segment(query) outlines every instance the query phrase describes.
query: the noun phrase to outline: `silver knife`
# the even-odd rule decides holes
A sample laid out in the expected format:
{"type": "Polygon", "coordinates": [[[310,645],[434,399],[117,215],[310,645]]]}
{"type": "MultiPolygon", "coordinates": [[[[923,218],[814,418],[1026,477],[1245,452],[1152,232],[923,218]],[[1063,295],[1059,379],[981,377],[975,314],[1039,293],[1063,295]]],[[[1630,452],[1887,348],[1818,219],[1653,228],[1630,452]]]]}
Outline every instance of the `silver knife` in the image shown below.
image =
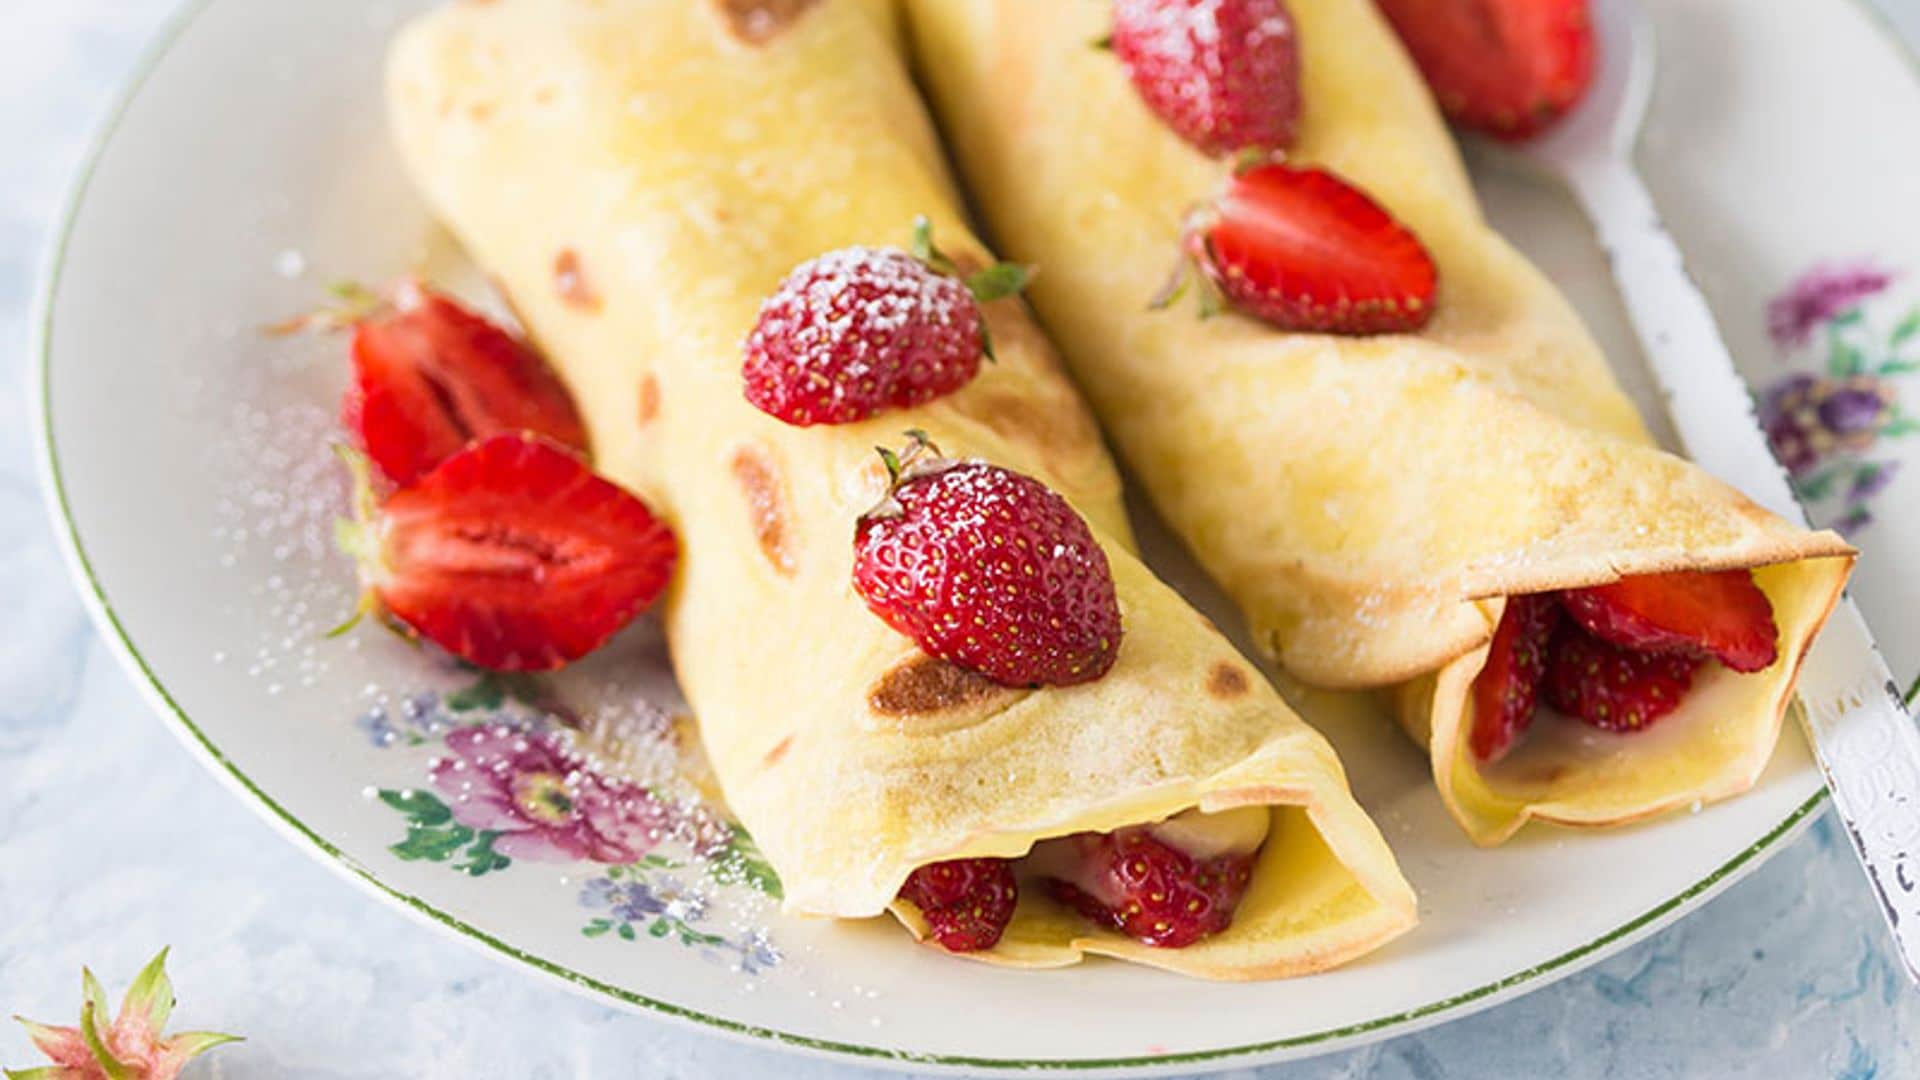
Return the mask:
{"type": "MultiPolygon", "coordinates": [[[[1592,220],[1675,427],[1692,459],[1766,508],[1794,522],[1807,520],[1754,415],[1752,400],[1719,332],[1710,309],[1632,164],[1632,153],[1649,98],[1656,58],[1651,23],[1633,0],[1594,0],[1593,14],[1600,55],[1599,71],[1587,99],[1552,129],[1516,150],[1565,181],[1592,220]]],[[[1899,689],[1852,599],[1843,598],[1806,657],[1798,685],[1803,724],[1842,823],[1871,882],[1911,980],[1920,985],[1920,738],[1899,689]]]]}

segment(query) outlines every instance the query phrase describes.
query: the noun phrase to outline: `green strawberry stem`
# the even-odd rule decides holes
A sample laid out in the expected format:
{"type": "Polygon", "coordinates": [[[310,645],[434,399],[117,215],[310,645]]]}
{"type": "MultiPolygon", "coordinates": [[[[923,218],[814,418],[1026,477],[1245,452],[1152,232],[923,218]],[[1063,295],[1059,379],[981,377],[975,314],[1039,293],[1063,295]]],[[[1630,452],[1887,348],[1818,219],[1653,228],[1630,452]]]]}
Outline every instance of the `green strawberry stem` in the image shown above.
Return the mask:
{"type": "MultiPolygon", "coordinates": [[[[998,262],[968,275],[962,275],[960,267],[933,243],[931,219],[921,214],[914,219],[910,251],[915,257],[933,269],[950,276],[961,277],[978,304],[982,304],[1017,295],[1023,292],[1035,273],[1034,267],[1016,263],[998,262]]],[[[984,315],[979,322],[983,353],[990,360],[998,360],[984,315]]]]}
{"type": "Polygon", "coordinates": [[[369,615],[374,615],[383,626],[416,648],[419,640],[410,630],[387,616],[375,586],[390,575],[384,559],[383,524],[379,514],[380,498],[376,489],[371,460],[360,450],[344,443],[336,443],[333,450],[348,471],[352,488],[351,498],[352,518],[337,518],[334,527],[336,546],[353,560],[362,586],[354,611],[343,621],[323,634],[327,640],[343,636],[355,628],[369,615]]]}
{"type": "Polygon", "coordinates": [[[337,302],[263,327],[263,332],[270,336],[279,337],[306,332],[331,332],[352,327],[373,317],[389,306],[390,302],[378,292],[356,281],[344,280],[330,283],[325,291],[337,302]]]}

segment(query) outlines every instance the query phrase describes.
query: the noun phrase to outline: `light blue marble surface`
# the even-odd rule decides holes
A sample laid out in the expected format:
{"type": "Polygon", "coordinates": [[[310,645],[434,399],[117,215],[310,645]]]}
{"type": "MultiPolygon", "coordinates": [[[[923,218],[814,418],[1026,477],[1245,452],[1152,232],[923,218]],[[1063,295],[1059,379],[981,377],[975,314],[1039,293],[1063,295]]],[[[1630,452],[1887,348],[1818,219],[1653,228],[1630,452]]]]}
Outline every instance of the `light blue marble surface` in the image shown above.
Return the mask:
{"type": "MultiPolygon", "coordinates": [[[[89,628],[59,561],[31,471],[25,392],[30,302],[42,244],[87,137],[124,73],[171,5],[165,0],[0,0],[0,378],[0,910],[0,1011],[63,1021],[76,1013],[79,966],[90,963],[116,990],[160,944],[173,944],[178,1025],[244,1032],[247,1043],[219,1050],[190,1072],[201,1077],[852,1077],[874,1074],[744,1047],[591,1004],[535,981],[413,923],[339,879],[280,838],[216,784],[155,719],[89,628]]],[[[1827,821],[1700,913],[1612,960],[1521,1000],[1421,1034],[1289,1066],[1227,1074],[1241,1078],[1642,1077],[1769,1076],[1867,1078],[1920,1076],[1920,994],[1905,989],[1856,866],[1827,821]]],[[[1910,40],[1920,40],[1920,0],[1878,0],[1910,40]]],[[[25,1066],[34,1057],[21,1033],[0,1031],[0,1065],[25,1066]]]]}

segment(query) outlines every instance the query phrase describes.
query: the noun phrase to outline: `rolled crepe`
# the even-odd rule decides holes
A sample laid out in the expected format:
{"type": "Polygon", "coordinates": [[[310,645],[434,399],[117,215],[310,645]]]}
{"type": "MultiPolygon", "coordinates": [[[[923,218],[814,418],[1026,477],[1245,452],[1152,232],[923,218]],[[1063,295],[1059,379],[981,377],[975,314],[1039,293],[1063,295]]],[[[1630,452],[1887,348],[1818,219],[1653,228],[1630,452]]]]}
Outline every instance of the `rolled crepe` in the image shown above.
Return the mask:
{"type": "Polygon", "coordinates": [[[904,245],[915,215],[929,215],[941,245],[962,262],[989,258],[964,225],[932,129],[902,64],[894,9],[879,0],[792,3],[703,0],[498,0],[446,7],[406,28],[391,53],[389,91],[396,142],[426,198],[505,292],[576,394],[603,472],[647,497],[679,530],[684,562],[664,611],[674,665],[728,803],[777,869],[792,913],[865,918],[890,908],[918,932],[925,924],[896,894],[915,867],[961,856],[1017,857],[1043,838],[1151,822],[1191,808],[1272,805],[1272,828],[1232,928],[1186,949],[1153,949],[1093,925],[1028,889],[991,961],[1028,966],[1066,965],[1094,952],[1218,979],[1278,977],[1330,967],[1374,948],[1414,923],[1414,899],[1377,830],[1351,796],[1336,757],[1214,629],[1135,557],[1115,471],[1089,415],[1018,300],[987,306],[998,358],[960,393],[845,427],[792,428],[743,400],[740,347],[764,299],[797,263],[850,244],[904,245]],[[1067,688],[1008,689],[930,658],[868,611],[851,586],[853,526],[885,489],[875,447],[918,426],[953,456],[983,459],[1040,478],[1082,511],[1110,559],[1125,630],[1115,667],[1099,681],[1067,688]]]}
{"type": "Polygon", "coordinates": [[[1241,608],[1258,645],[1307,682],[1344,688],[1394,686],[1404,726],[1430,749],[1436,781],[1449,806],[1477,841],[1499,842],[1531,815],[1572,824],[1609,824],[1749,788],[1771,753],[1801,656],[1842,589],[1854,553],[1838,536],[1788,524],[1688,462],[1658,449],[1578,318],[1550,282],[1486,225],[1459,157],[1419,75],[1369,0],[1289,0],[1301,47],[1303,116],[1289,162],[1325,166],[1372,195],[1418,235],[1439,266],[1437,311],[1420,333],[1362,338],[1287,333],[1238,314],[1201,321],[1190,304],[1155,313],[1147,305],[1173,268],[1184,213],[1218,189],[1231,165],[1193,149],[1146,109],[1114,55],[1090,45],[1108,29],[1109,4],[977,0],[907,0],[917,64],[971,191],[1005,251],[1045,266],[1030,295],[1109,433],[1164,515],[1241,608]],[[1758,566],[1782,633],[1780,663],[1739,678],[1711,664],[1682,708],[1649,733],[1609,735],[1554,718],[1497,768],[1481,769],[1468,753],[1466,691],[1481,668],[1505,596],[1604,583],[1629,574],[1758,566]]]}

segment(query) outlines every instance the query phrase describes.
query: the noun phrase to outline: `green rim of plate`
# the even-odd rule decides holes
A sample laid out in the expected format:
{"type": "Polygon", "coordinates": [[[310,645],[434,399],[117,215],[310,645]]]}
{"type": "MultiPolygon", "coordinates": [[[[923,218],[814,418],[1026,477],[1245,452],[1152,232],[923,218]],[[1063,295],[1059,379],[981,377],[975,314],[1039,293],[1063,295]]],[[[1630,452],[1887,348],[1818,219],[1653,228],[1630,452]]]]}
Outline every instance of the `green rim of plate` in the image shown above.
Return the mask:
{"type": "MultiPolygon", "coordinates": [[[[519,948],[415,896],[394,888],[277,803],[228,757],[181,708],[127,634],[92,567],[70,511],[53,437],[51,370],[54,307],[73,228],[98,165],[132,102],[174,45],[214,0],[186,0],[143,53],[93,137],[56,227],[42,275],[36,347],[44,480],[56,526],[72,563],[90,591],[97,620],[107,625],[123,661],[139,673],[192,747],[252,797],[271,822],[306,840],[346,875],[417,916],[585,992],[742,1039],[886,1063],[1030,1071],[1150,1068],[1221,1062],[1316,1044],[1332,1043],[1422,1020],[1433,1021],[1479,1002],[1484,1006],[1524,985],[1572,974],[1579,962],[1624,945],[1640,931],[1653,929],[1672,913],[1752,868],[1828,800],[1823,787],[1754,843],[1681,892],[1601,936],[1532,967],[1459,994],[1387,1016],[1307,1034],[1251,1044],[1172,1054],[1109,1058],[1019,1059],[931,1054],[812,1037],[739,1022],[641,995],[583,974],[519,948]]],[[[1865,0],[1847,1],[1891,41],[1920,77],[1920,60],[1888,20],[1865,0]]]]}

